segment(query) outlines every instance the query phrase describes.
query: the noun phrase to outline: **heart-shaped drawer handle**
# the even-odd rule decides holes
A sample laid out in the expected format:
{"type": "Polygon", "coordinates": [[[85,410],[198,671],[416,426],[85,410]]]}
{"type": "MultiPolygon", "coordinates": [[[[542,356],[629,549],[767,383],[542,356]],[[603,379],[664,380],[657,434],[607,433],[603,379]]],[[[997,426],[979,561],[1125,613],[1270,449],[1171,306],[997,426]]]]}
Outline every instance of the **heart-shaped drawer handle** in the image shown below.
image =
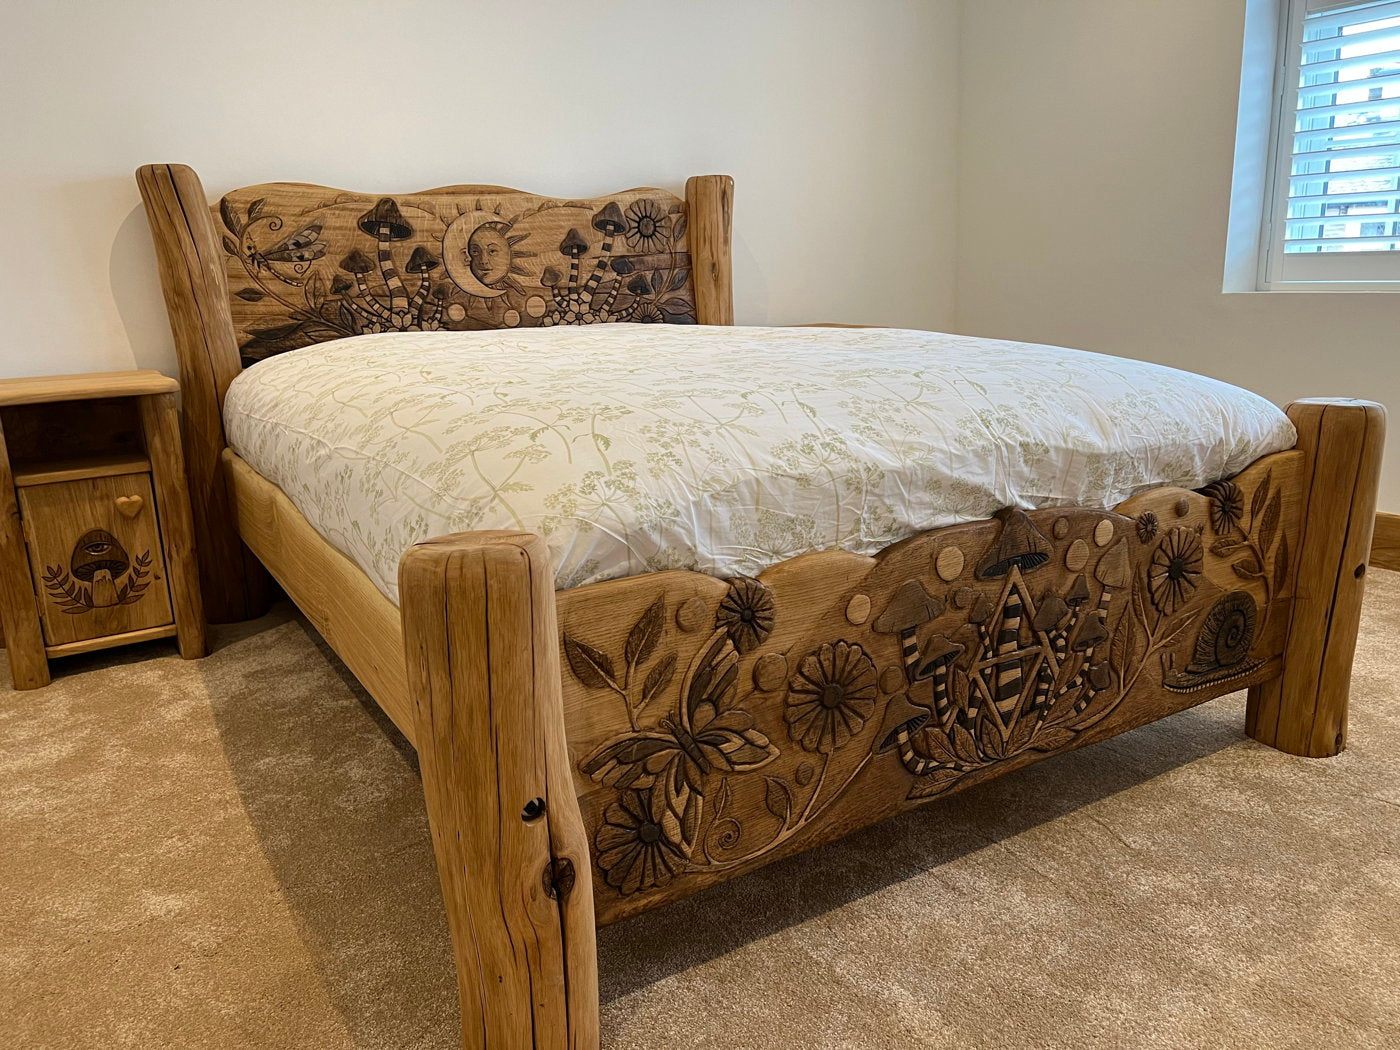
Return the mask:
{"type": "Polygon", "coordinates": [[[127,518],[132,518],[138,514],[144,505],[143,497],[136,495],[117,496],[114,502],[118,512],[127,518]]]}

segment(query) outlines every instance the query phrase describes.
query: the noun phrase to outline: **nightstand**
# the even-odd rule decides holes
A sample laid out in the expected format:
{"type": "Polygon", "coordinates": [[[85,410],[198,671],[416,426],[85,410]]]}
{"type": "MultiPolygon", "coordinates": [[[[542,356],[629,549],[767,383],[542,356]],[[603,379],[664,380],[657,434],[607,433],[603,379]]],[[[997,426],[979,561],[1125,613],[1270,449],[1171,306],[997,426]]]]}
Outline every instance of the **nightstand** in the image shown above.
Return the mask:
{"type": "Polygon", "coordinates": [[[0,380],[0,614],[14,687],[34,689],[50,682],[48,659],[159,638],[177,636],[180,655],[188,659],[206,654],[205,625],[199,589],[175,395],[179,384],[154,370],[0,380]]]}

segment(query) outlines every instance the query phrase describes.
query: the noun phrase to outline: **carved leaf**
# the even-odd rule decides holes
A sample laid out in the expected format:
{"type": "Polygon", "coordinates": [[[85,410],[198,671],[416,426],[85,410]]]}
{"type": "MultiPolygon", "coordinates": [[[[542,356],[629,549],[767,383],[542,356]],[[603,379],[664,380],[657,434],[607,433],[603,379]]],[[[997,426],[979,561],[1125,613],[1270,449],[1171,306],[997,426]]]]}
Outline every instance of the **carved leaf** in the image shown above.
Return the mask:
{"type": "Polygon", "coordinates": [[[1075,734],[1072,730],[1064,728],[1053,728],[1045,731],[1038,735],[1032,746],[1037,750],[1046,752],[1058,750],[1074,740],[1075,734]]]}
{"type": "Polygon", "coordinates": [[[1276,491],[1265,509],[1259,528],[1258,542],[1260,551],[1266,554],[1272,545],[1279,524],[1281,513],[1281,492],[1276,491]]]}
{"type": "Polygon", "coordinates": [[[1282,590],[1286,584],[1289,577],[1290,565],[1287,538],[1285,534],[1281,539],[1276,553],[1274,575],[1274,585],[1277,590],[1282,590]]]}
{"type": "Polygon", "coordinates": [[[648,704],[668,686],[672,680],[677,663],[676,653],[668,653],[660,662],[656,664],[648,674],[644,682],[639,706],[644,706],[648,704]]]}
{"type": "Polygon", "coordinates": [[[249,204],[247,211],[248,219],[250,223],[256,220],[260,215],[266,202],[266,198],[258,198],[249,204]]]}
{"type": "Polygon", "coordinates": [[[1261,578],[1263,574],[1263,568],[1256,557],[1252,554],[1240,561],[1232,563],[1231,567],[1235,574],[1242,579],[1248,580],[1261,578]]]}
{"type": "Polygon", "coordinates": [[[683,238],[687,228],[687,217],[681,214],[675,221],[672,228],[672,238],[673,242],[678,242],[683,238]]]}
{"type": "Polygon", "coordinates": [[[1238,550],[1247,546],[1246,542],[1240,540],[1228,539],[1224,539],[1214,542],[1210,548],[1211,553],[1219,557],[1228,557],[1238,550]]]}
{"type": "Polygon", "coordinates": [[[765,776],[765,807],[782,822],[782,826],[786,828],[790,819],[792,810],[792,800],[791,791],[783,781],[775,777],[765,776]]]}
{"type": "MultiPolygon", "coordinates": [[[[227,198],[222,198],[219,203],[220,213],[225,226],[236,236],[241,236],[243,228],[234,209],[227,198]]],[[[228,248],[229,242],[225,237],[225,247],[228,248]]],[[[230,254],[237,254],[237,251],[230,250],[230,254]]]]}
{"type": "Polygon", "coordinates": [[[980,759],[975,742],[970,732],[961,725],[955,725],[952,729],[950,736],[950,742],[956,756],[962,761],[968,763],[978,763],[980,759]]]}
{"type": "Polygon", "coordinates": [[[222,245],[226,253],[231,256],[238,256],[240,253],[236,244],[231,238],[224,236],[222,239],[222,245]]]}
{"type": "Polygon", "coordinates": [[[1008,741],[1007,754],[1014,754],[1026,748],[1035,732],[1036,724],[1033,718],[1023,717],[1015,726],[1008,741]]]}
{"type": "Polygon", "coordinates": [[[713,806],[715,818],[722,816],[727,809],[731,799],[732,792],[727,778],[720,780],[720,785],[716,792],[713,806]]]}
{"type": "Polygon", "coordinates": [[[1251,522],[1256,521],[1267,503],[1271,490],[1272,469],[1265,474],[1252,496],[1251,503],[1251,522]]]}
{"type": "Polygon", "coordinates": [[[916,780],[907,797],[911,799],[919,799],[932,797],[947,791],[964,775],[957,770],[939,770],[916,780]]]}
{"type": "Polygon", "coordinates": [[[1003,742],[999,732],[990,719],[984,719],[978,727],[978,740],[980,744],[981,752],[991,759],[998,759],[1004,757],[1003,742]]]}
{"type": "Polygon", "coordinates": [[[265,293],[258,289],[250,287],[239,290],[235,293],[239,299],[249,302],[257,302],[265,298],[265,293]]]}
{"type": "Polygon", "coordinates": [[[645,610],[630,631],[626,640],[624,654],[628,667],[634,667],[646,661],[654,651],[664,631],[665,598],[663,593],[645,610]]]}
{"type": "Polygon", "coordinates": [[[583,684],[593,688],[610,688],[621,690],[616,681],[614,666],[609,656],[596,649],[565,634],[563,639],[566,656],[571,669],[583,684]]]}

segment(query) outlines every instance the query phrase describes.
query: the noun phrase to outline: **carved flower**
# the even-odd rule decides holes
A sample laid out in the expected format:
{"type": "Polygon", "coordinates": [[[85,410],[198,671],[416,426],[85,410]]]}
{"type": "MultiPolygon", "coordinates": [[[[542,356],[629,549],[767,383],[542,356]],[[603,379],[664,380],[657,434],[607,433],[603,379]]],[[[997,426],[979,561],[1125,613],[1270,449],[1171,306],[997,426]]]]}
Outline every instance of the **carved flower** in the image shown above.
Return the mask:
{"type": "Polygon", "coordinates": [[[651,301],[638,303],[628,319],[634,323],[651,323],[655,324],[666,323],[666,316],[659,306],[651,301]]]}
{"type": "Polygon", "coordinates": [[[670,220],[660,203],[644,199],[636,201],[626,209],[627,226],[625,236],[628,245],[634,251],[650,253],[666,250],[669,246],[670,220]]]}
{"type": "Polygon", "coordinates": [[[728,579],[729,589],[719,605],[715,624],[725,630],[738,653],[745,654],[760,646],[772,632],[775,616],[774,602],[767,586],[755,579],[741,576],[728,579]]]}
{"type": "Polygon", "coordinates": [[[595,839],[597,861],[607,883],[624,895],[667,884],[682,869],[685,859],[682,848],[668,837],[662,825],[650,812],[647,793],[633,790],[623,793],[617,801],[607,807],[595,839]]]}
{"type": "Polygon", "coordinates": [[[1200,538],[1190,529],[1177,527],[1169,530],[1152,554],[1148,570],[1149,594],[1154,605],[1164,613],[1171,614],[1191,596],[1197,585],[1203,564],[1203,554],[1200,538]]]}
{"type": "Polygon", "coordinates": [[[1238,485],[1231,481],[1216,481],[1199,491],[1209,499],[1209,517],[1212,528],[1216,534],[1226,534],[1241,521],[1244,510],[1244,501],[1243,494],[1238,485]]]}
{"type": "Polygon", "coordinates": [[[802,658],[790,681],[784,716],[793,739],[806,751],[826,754],[834,752],[859,733],[874,710],[877,693],[876,674],[873,662],[859,645],[840,641],[826,644],[802,658]]]}
{"type": "Polygon", "coordinates": [[[1159,529],[1159,521],[1155,513],[1147,510],[1136,518],[1136,530],[1139,541],[1143,543],[1148,543],[1157,536],[1159,529]]]}

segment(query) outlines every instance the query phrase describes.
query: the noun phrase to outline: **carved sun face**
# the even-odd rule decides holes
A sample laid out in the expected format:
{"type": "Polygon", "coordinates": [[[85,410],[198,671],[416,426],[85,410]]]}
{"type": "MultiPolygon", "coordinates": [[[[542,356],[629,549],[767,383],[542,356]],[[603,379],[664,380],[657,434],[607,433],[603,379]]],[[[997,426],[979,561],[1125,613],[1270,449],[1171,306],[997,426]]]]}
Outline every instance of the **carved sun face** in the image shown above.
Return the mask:
{"type": "Polygon", "coordinates": [[[513,258],[511,241],[500,226],[489,224],[480,227],[471,234],[467,243],[468,264],[474,276],[486,286],[499,286],[512,272],[513,258]]]}
{"type": "Polygon", "coordinates": [[[458,287],[478,298],[493,298],[509,291],[524,292],[517,277],[531,277],[530,272],[520,262],[536,254],[520,247],[527,235],[523,233],[512,233],[513,221],[504,218],[497,212],[481,210],[462,214],[451,223],[444,234],[441,247],[448,275],[458,287]]]}

